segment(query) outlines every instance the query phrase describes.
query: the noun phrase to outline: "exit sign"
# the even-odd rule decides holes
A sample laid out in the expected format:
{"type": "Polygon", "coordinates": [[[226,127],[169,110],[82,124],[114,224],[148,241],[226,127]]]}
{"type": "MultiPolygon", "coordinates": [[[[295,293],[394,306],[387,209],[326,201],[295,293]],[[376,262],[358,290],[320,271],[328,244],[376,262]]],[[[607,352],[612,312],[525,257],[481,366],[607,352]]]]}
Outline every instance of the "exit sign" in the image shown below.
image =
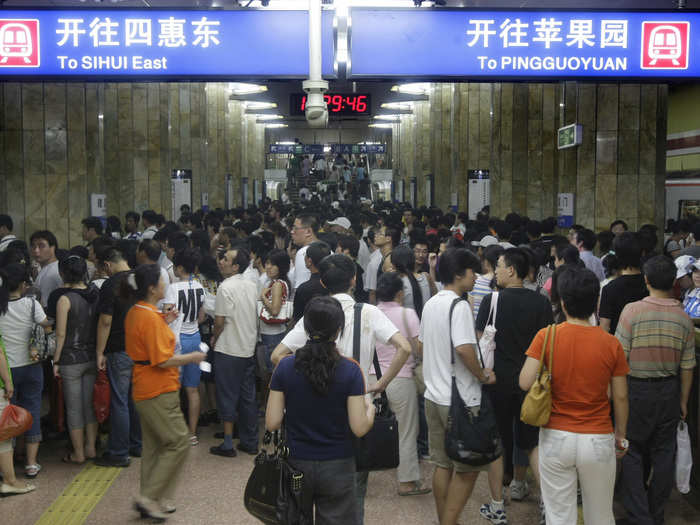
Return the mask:
{"type": "Polygon", "coordinates": [[[558,129],[558,149],[563,149],[573,147],[582,144],[582,125],[574,123],[558,129]]]}

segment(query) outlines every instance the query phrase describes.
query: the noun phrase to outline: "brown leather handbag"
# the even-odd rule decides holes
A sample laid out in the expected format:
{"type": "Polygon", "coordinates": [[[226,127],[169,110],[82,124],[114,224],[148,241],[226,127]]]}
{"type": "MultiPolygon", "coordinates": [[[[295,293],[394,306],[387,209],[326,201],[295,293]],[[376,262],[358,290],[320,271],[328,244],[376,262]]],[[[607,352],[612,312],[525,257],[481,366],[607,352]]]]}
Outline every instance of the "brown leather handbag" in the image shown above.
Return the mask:
{"type": "Polygon", "coordinates": [[[520,417],[523,422],[530,425],[540,427],[545,425],[549,422],[552,406],[551,381],[551,372],[553,365],[553,351],[555,339],[556,325],[552,323],[547,329],[541,352],[539,371],[522,404],[520,417]],[[549,368],[545,367],[545,356],[547,348],[549,342],[549,368]]]}

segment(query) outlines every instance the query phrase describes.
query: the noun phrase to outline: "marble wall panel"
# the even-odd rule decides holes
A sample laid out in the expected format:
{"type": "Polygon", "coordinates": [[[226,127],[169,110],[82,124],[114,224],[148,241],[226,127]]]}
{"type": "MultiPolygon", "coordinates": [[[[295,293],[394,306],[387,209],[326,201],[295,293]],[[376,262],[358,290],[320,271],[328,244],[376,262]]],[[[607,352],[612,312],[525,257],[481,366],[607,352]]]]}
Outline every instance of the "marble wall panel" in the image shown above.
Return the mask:
{"type": "Polygon", "coordinates": [[[66,102],[67,110],[68,150],[68,230],[69,242],[71,246],[80,243],[82,236],[81,220],[89,214],[87,184],[88,177],[87,173],[86,134],[86,92],[85,85],[81,83],[72,83],[67,86],[66,102]]]}
{"type": "Polygon", "coordinates": [[[119,84],[117,92],[118,100],[118,154],[119,176],[120,182],[118,200],[119,206],[117,216],[122,216],[128,211],[134,208],[135,189],[134,184],[134,139],[133,100],[134,88],[133,84],[119,84]]]}
{"type": "Polygon", "coordinates": [[[29,236],[33,232],[39,230],[47,229],[46,202],[46,177],[43,172],[37,173],[24,173],[24,190],[26,235],[29,236]]]}
{"type": "Polygon", "coordinates": [[[2,84],[3,98],[3,121],[5,130],[22,130],[22,87],[20,83],[14,82],[6,82],[2,84]]]}
{"type": "MultiPolygon", "coordinates": [[[[103,117],[103,129],[101,133],[104,138],[104,158],[105,192],[107,196],[107,214],[121,216],[120,209],[121,179],[119,145],[119,127],[120,121],[118,113],[118,107],[117,84],[109,83],[104,86],[103,117]]],[[[91,193],[93,188],[88,188],[91,193]]]]}
{"type": "Polygon", "coordinates": [[[473,83],[469,83],[468,104],[469,104],[468,111],[469,118],[468,129],[468,169],[482,169],[479,165],[480,151],[479,153],[480,139],[480,128],[479,130],[480,121],[479,117],[480,109],[479,84],[473,83]]]}
{"type": "Polygon", "coordinates": [[[543,84],[542,139],[542,178],[543,190],[542,217],[556,216],[557,211],[556,206],[557,190],[555,182],[556,160],[555,150],[556,146],[555,140],[557,127],[556,122],[556,117],[558,106],[558,101],[556,86],[552,84],[543,84]]]}
{"type": "MultiPolygon", "coordinates": [[[[499,144],[501,143],[502,121],[503,116],[501,111],[502,103],[502,84],[498,83],[493,85],[492,102],[492,129],[490,172],[491,181],[497,181],[490,184],[502,184],[501,180],[502,168],[502,157],[499,151],[499,144]]],[[[492,204],[501,209],[501,192],[497,191],[492,191],[491,196],[492,204]]],[[[466,180],[466,173],[463,180],[466,180]]]]}
{"type": "Polygon", "coordinates": [[[608,228],[611,223],[615,220],[617,213],[616,207],[617,205],[617,174],[606,174],[598,173],[596,177],[596,186],[595,190],[596,200],[594,230],[599,231],[608,228]]]}
{"type": "Polygon", "coordinates": [[[21,105],[22,111],[22,129],[25,131],[44,131],[44,118],[43,87],[43,83],[22,83],[22,101],[21,105]]]}
{"type": "Polygon", "coordinates": [[[638,130],[640,126],[640,108],[641,96],[640,85],[636,84],[624,84],[619,86],[619,100],[620,104],[619,125],[619,130],[638,130]]]}
{"type": "Polygon", "coordinates": [[[164,83],[159,83],[160,109],[160,146],[161,150],[160,159],[161,164],[160,171],[160,190],[161,197],[160,208],[165,216],[170,218],[172,206],[171,195],[170,176],[173,163],[173,157],[171,147],[172,138],[170,133],[172,109],[169,104],[170,94],[170,84],[164,83]]]}
{"type": "MultiPolygon", "coordinates": [[[[617,177],[616,204],[615,217],[623,218],[628,224],[630,228],[635,230],[640,226],[637,222],[638,208],[637,204],[638,198],[639,176],[635,173],[633,174],[619,174],[617,177]]],[[[599,225],[602,227],[605,225],[599,225]]]]}
{"type": "Polygon", "coordinates": [[[616,84],[600,84],[597,88],[597,129],[600,131],[616,131],[618,127],[619,95],[619,86],[616,84]]]}
{"type": "Polygon", "coordinates": [[[161,140],[160,129],[160,106],[159,83],[149,83],[147,86],[147,98],[148,116],[147,125],[148,145],[147,149],[148,157],[148,209],[160,209],[161,197],[161,187],[160,180],[162,176],[160,155],[161,151],[160,140],[161,140]]]}
{"type": "Polygon", "coordinates": [[[504,83],[501,88],[501,122],[500,141],[498,150],[501,161],[500,180],[500,184],[490,183],[493,185],[491,191],[500,193],[500,206],[498,213],[504,217],[503,211],[512,209],[513,203],[512,199],[513,193],[513,152],[512,148],[513,130],[513,106],[514,84],[510,83],[504,83]]]}
{"type": "MultiPolygon", "coordinates": [[[[89,193],[101,193],[106,191],[106,184],[104,165],[106,147],[104,142],[105,136],[104,132],[105,118],[105,84],[86,83],[84,86],[85,98],[84,113],[85,135],[84,147],[86,167],[86,203],[89,193]]],[[[116,123],[116,118],[111,118],[106,121],[116,123]]],[[[76,121],[69,118],[69,123],[76,121]]]]}

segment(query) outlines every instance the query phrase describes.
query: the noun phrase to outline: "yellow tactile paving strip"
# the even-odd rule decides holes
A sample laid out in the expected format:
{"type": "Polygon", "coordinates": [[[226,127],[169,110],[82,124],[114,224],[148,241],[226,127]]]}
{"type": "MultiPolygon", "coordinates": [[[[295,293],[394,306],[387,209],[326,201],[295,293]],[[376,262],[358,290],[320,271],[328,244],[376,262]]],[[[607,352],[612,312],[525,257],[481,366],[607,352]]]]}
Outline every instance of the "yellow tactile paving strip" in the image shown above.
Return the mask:
{"type": "Polygon", "coordinates": [[[39,519],[35,525],[79,525],[83,524],[97,504],[107,491],[122,469],[115,467],[100,467],[91,463],[84,468],[70,483],[39,519]]]}

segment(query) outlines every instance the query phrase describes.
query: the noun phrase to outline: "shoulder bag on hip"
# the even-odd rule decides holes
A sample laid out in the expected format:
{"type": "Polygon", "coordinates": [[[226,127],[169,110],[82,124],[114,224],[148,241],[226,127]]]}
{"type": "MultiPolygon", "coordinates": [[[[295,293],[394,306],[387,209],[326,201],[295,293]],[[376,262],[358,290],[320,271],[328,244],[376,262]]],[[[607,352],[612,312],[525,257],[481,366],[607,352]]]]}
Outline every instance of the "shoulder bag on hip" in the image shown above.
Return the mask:
{"type": "Polygon", "coordinates": [[[30,355],[36,355],[38,360],[45,360],[53,357],[55,352],[56,342],[54,333],[47,334],[42,326],[35,322],[36,303],[36,299],[30,296],[29,298],[32,302],[31,313],[31,318],[32,328],[29,341],[29,349],[30,355]]]}
{"type": "MultiPolygon", "coordinates": [[[[455,372],[455,352],[451,332],[453,310],[457,304],[464,299],[458,298],[452,302],[449,315],[451,363],[452,369],[451,401],[449,409],[445,437],[445,449],[448,456],[455,461],[472,466],[481,466],[491,463],[503,454],[503,449],[494,412],[488,397],[482,389],[480,407],[467,407],[458,390],[455,372]]],[[[483,360],[477,342],[477,351],[483,368],[483,360]]]]}
{"type": "Polygon", "coordinates": [[[272,315],[267,309],[261,299],[257,299],[257,310],[258,318],[265,324],[273,325],[286,324],[292,319],[292,302],[288,300],[288,290],[286,282],[282,281],[283,290],[282,301],[280,309],[277,315],[272,315]]]}
{"type": "Polygon", "coordinates": [[[523,422],[530,425],[540,427],[546,425],[549,421],[551,413],[552,404],[551,391],[551,373],[553,365],[553,352],[555,337],[556,325],[552,324],[547,327],[541,353],[539,371],[522,404],[520,417],[523,422]],[[545,356],[547,349],[549,341],[549,368],[545,367],[545,356]]]}
{"type": "Polygon", "coordinates": [[[312,520],[308,512],[312,507],[309,490],[305,485],[304,473],[295,469],[287,462],[288,452],[282,430],[271,433],[267,431],[262,444],[267,445],[274,441],[274,450],[270,453],[263,449],[255,458],[253,470],[250,475],[245,488],[244,497],[244,506],[249,513],[263,523],[269,525],[312,525],[312,520]]]}
{"type": "MultiPolygon", "coordinates": [[[[399,444],[398,425],[395,415],[389,406],[387,394],[383,392],[374,402],[376,409],[374,424],[370,431],[361,438],[354,437],[354,445],[357,471],[370,471],[392,469],[399,466],[399,444]]],[[[353,358],[359,363],[360,357],[361,321],[362,303],[355,303],[354,308],[353,351],[353,358]]],[[[376,351],[374,351],[373,362],[377,379],[381,379],[381,371],[376,351]]]]}
{"type": "Polygon", "coordinates": [[[497,330],[495,326],[496,322],[497,306],[499,293],[494,291],[491,295],[490,304],[490,310],[486,325],[479,341],[479,346],[482,352],[483,366],[486,368],[493,368],[495,355],[496,346],[495,337],[497,330]]]}

